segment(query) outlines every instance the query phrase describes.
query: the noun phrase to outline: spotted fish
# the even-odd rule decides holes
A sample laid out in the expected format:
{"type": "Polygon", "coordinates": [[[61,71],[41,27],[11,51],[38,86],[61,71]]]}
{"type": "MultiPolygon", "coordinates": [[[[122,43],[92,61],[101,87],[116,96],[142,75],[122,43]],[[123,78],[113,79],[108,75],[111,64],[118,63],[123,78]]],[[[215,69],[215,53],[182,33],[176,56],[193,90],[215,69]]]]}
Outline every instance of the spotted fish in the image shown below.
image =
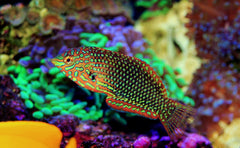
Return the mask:
{"type": "Polygon", "coordinates": [[[167,92],[160,78],[150,65],[139,59],[134,57],[127,56],[117,52],[114,52],[100,48],[94,47],[82,47],[78,48],[73,48],[66,51],[60,55],[52,59],[51,62],[57,67],[69,78],[80,86],[88,89],[94,92],[103,93],[107,94],[106,103],[114,109],[138,114],[145,117],[153,119],[160,119],[168,134],[172,137],[178,136],[182,134],[187,120],[194,112],[192,108],[179,103],[167,97],[167,92]]]}

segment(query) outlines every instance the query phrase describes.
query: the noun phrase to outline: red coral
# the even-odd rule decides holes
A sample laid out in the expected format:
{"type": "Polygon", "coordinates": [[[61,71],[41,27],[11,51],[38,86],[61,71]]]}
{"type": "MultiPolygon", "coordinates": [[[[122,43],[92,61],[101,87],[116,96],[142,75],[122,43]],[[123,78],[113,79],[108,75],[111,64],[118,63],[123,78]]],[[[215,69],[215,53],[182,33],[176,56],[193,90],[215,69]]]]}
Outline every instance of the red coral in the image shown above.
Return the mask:
{"type": "Polygon", "coordinates": [[[194,78],[187,92],[188,95],[195,99],[198,116],[199,119],[197,124],[196,122],[196,127],[202,132],[206,132],[208,137],[212,137],[213,132],[221,133],[223,129],[217,124],[221,121],[226,124],[231,122],[233,118],[240,117],[240,102],[239,104],[240,98],[240,74],[235,68],[233,64],[220,63],[219,61],[213,61],[206,64],[203,64],[200,69],[198,69],[194,76],[194,78]]]}
{"type": "Polygon", "coordinates": [[[238,0],[225,1],[223,0],[193,0],[194,5],[191,13],[186,16],[190,19],[190,23],[186,25],[189,29],[188,35],[192,38],[194,38],[196,43],[197,53],[199,57],[209,59],[214,59],[217,55],[222,59],[235,59],[240,58],[239,49],[240,45],[239,34],[239,24],[240,26],[239,17],[239,13],[240,5],[238,0]]]}

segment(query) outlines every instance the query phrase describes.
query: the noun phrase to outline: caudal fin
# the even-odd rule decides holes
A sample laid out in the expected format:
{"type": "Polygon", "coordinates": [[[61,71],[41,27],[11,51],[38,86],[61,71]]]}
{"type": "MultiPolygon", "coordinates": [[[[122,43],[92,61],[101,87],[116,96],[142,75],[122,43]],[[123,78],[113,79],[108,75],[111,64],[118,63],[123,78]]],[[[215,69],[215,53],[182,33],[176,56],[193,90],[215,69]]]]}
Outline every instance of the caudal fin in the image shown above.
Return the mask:
{"type": "MultiPolygon", "coordinates": [[[[186,127],[188,122],[187,122],[190,117],[191,117],[195,114],[195,110],[192,107],[181,104],[177,102],[175,102],[175,107],[168,119],[167,118],[165,122],[162,122],[165,128],[171,139],[178,137],[184,134],[184,131],[186,127]]],[[[171,101],[173,101],[172,99],[171,101]]]]}

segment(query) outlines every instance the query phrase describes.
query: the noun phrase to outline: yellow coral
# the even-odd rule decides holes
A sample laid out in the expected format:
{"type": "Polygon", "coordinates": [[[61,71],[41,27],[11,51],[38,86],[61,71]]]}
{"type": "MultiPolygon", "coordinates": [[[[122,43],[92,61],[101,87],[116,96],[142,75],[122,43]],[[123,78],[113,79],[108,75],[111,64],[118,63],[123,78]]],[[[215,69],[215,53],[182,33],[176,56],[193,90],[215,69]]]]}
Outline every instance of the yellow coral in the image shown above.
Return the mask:
{"type": "Polygon", "coordinates": [[[142,20],[138,21],[135,26],[136,29],[143,33],[145,38],[150,41],[151,45],[150,47],[154,50],[158,57],[162,59],[169,65],[174,68],[180,68],[182,72],[179,76],[183,78],[190,84],[192,78],[192,74],[200,65],[200,60],[196,57],[196,53],[194,41],[189,39],[186,35],[188,29],[184,26],[189,20],[185,16],[189,11],[193,4],[187,1],[182,1],[175,4],[166,15],[160,15],[152,18],[146,21],[142,20]]]}
{"type": "Polygon", "coordinates": [[[0,122],[0,147],[3,148],[34,148],[59,148],[61,143],[62,135],[60,129],[53,125],[44,122],[34,121],[9,121],[5,122],[0,122]]]}
{"type": "Polygon", "coordinates": [[[231,123],[232,124],[226,125],[225,125],[223,133],[218,137],[214,139],[211,139],[214,137],[210,137],[211,142],[212,140],[213,146],[213,147],[217,147],[232,148],[236,148],[240,146],[240,118],[238,118],[234,119],[231,123]]]}

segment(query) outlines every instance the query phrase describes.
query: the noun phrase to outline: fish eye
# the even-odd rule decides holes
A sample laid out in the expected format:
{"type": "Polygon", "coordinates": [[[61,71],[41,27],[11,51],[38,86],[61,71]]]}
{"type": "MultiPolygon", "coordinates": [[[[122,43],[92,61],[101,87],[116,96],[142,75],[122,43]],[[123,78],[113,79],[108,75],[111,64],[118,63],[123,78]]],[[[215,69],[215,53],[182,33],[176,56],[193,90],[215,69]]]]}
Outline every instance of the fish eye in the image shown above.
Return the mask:
{"type": "Polygon", "coordinates": [[[64,62],[67,64],[71,64],[69,63],[73,62],[73,58],[69,56],[68,56],[64,58],[64,62]]]}

